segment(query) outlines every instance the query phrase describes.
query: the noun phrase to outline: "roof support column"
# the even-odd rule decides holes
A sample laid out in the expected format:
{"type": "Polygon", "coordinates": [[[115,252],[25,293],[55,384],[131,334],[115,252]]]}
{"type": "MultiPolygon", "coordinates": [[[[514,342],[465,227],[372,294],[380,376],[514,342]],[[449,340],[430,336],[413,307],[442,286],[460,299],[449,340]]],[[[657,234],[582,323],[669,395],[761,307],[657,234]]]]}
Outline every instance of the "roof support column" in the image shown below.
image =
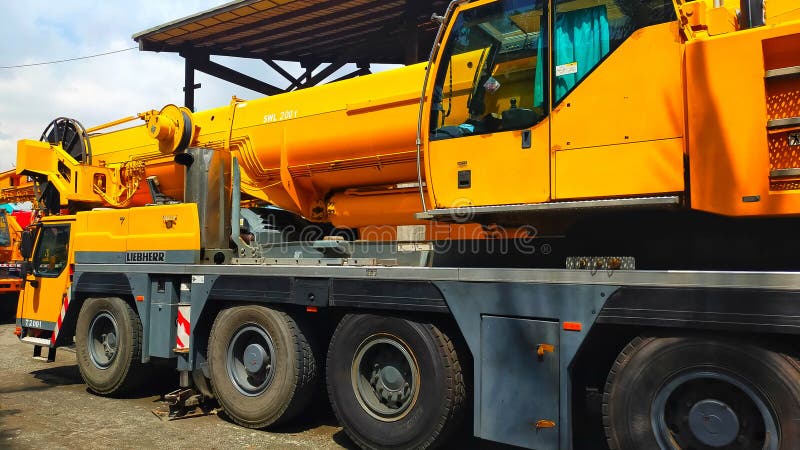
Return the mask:
{"type": "Polygon", "coordinates": [[[419,62],[419,34],[417,28],[418,19],[421,9],[420,0],[406,0],[404,32],[405,37],[404,62],[407,66],[419,62]]]}
{"type": "Polygon", "coordinates": [[[183,55],[185,60],[185,78],[183,90],[184,92],[184,106],[193,111],[195,111],[194,100],[195,102],[195,90],[201,87],[200,83],[195,84],[195,68],[193,59],[187,54],[183,55]]]}

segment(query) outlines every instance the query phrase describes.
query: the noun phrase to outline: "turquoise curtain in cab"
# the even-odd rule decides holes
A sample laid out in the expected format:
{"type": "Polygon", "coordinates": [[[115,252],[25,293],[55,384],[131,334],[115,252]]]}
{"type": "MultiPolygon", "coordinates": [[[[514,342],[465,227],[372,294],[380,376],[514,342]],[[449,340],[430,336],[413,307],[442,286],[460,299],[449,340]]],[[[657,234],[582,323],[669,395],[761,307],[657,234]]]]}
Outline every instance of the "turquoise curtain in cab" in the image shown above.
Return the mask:
{"type": "MultiPolygon", "coordinates": [[[[609,29],[606,6],[600,5],[594,7],[556,14],[554,37],[555,47],[553,53],[554,63],[554,89],[555,95],[554,102],[558,101],[586,75],[590,72],[609,51],[609,29]],[[557,76],[555,71],[558,68],[568,73],[557,76]]],[[[535,79],[534,106],[543,107],[543,92],[541,88],[544,74],[543,65],[537,63],[535,79]]],[[[545,50],[542,39],[540,37],[537,52],[537,61],[543,61],[543,54],[545,50]]]]}

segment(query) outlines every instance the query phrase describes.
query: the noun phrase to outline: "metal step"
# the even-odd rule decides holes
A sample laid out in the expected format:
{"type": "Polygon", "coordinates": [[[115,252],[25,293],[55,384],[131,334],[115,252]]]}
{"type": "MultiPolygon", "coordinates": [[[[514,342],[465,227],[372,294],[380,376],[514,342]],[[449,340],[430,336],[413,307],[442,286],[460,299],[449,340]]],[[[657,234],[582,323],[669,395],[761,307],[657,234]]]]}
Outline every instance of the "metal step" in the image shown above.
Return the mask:
{"type": "Polygon", "coordinates": [[[800,66],[793,66],[789,67],[767,70],[765,73],[765,78],[769,79],[772,78],[776,78],[794,76],[800,76],[800,66]]]}
{"type": "Polygon", "coordinates": [[[773,129],[776,128],[780,128],[792,126],[796,126],[800,125],[800,117],[789,117],[791,118],[786,118],[770,120],[767,123],[767,128],[773,129]]]}
{"type": "Polygon", "coordinates": [[[27,343],[40,346],[49,347],[51,343],[50,339],[40,338],[27,336],[22,338],[21,337],[21,341],[27,343]]]}
{"type": "Polygon", "coordinates": [[[434,209],[423,212],[416,213],[416,218],[423,220],[441,220],[448,221],[448,218],[464,218],[483,215],[503,213],[515,213],[519,214],[532,212],[537,213],[563,211],[570,211],[594,208],[668,207],[680,205],[680,198],[676,196],[657,196],[655,197],[645,197],[590,200],[563,201],[533,204],[517,204],[490,206],[472,206],[453,208],[434,209]]]}
{"type": "Polygon", "coordinates": [[[800,168],[783,168],[781,169],[775,169],[770,171],[770,178],[789,178],[800,177],[800,168]]]}

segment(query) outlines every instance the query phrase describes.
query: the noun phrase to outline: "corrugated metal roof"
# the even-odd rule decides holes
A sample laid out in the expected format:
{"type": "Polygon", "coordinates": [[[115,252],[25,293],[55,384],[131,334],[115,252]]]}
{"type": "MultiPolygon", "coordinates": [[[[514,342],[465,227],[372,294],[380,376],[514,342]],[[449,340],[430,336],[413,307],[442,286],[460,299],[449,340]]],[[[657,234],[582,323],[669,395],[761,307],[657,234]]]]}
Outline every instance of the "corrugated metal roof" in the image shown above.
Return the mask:
{"type": "Polygon", "coordinates": [[[360,61],[372,63],[404,63],[408,54],[409,30],[417,31],[420,58],[427,57],[436,27],[430,20],[431,13],[444,13],[448,0],[237,0],[188,17],[163,24],[132,36],[142,51],[159,51],[232,56],[249,58],[294,61],[331,62],[335,60],[360,61]]]}

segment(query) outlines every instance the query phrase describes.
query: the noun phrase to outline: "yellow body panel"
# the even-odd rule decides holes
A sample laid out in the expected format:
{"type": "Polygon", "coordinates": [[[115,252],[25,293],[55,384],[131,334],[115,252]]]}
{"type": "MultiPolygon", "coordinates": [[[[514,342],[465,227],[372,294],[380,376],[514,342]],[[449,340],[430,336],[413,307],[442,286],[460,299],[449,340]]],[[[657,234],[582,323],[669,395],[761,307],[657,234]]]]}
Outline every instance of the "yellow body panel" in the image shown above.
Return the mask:
{"type": "Polygon", "coordinates": [[[436,208],[544,202],[549,199],[550,171],[548,143],[548,123],[546,119],[533,127],[531,148],[522,148],[522,130],[508,131],[429,142],[428,154],[433,193],[436,208]],[[459,171],[470,171],[470,187],[459,187],[458,176],[459,171]]]}
{"type": "Polygon", "coordinates": [[[616,50],[556,106],[552,114],[552,149],[554,157],[554,199],[594,198],[643,195],[683,191],[683,173],[684,133],[681,61],[681,46],[676,23],[667,23],[638,30],[616,50]]]}
{"type": "Polygon", "coordinates": [[[124,209],[96,210],[77,214],[74,229],[74,250],[81,252],[115,252],[161,250],[200,250],[199,225],[197,209],[196,204],[178,204],[124,209]]]}
{"type": "Polygon", "coordinates": [[[666,139],[662,140],[605,146],[555,152],[556,184],[555,193],[558,199],[596,198],[654,194],[683,191],[683,165],[684,147],[682,139],[666,139]]]}
{"type": "MultiPolygon", "coordinates": [[[[61,311],[62,301],[64,294],[66,293],[70,283],[68,270],[64,270],[58,278],[41,278],[37,277],[38,284],[38,288],[33,288],[30,282],[25,283],[24,289],[20,290],[20,295],[18,303],[17,317],[37,321],[49,322],[53,323],[57,321],[61,311]]],[[[29,276],[28,281],[33,280],[34,276],[29,276]]]]}
{"type": "Polygon", "coordinates": [[[798,4],[797,0],[764,0],[764,16],[766,24],[780,23],[781,21],[796,20],[800,19],[800,4],[798,4]]]}
{"type": "Polygon", "coordinates": [[[118,252],[124,252],[127,248],[127,240],[130,222],[129,217],[129,209],[109,210],[92,211],[78,214],[73,230],[74,235],[73,239],[75,251],[118,252]]]}
{"type": "Polygon", "coordinates": [[[682,137],[684,133],[681,61],[682,51],[676,23],[668,23],[641,29],[635,32],[556,106],[552,113],[552,146],[554,151],[604,146],[682,137]]]}
{"type": "Polygon", "coordinates": [[[770,26],[689,42],[686,47],[688,138],[692,208],[731,216],[754,216],[796,214],[800,211],[800,190],[796,179],[771,178],[771,170],[800,168],[797,147],[788,146],[789,133],[799,131],[798,127],[768,129],[768,120],[800,116],[800,82],[796,79],[765,79],[766,71],[800,65],[800,21],[779,26],[770,26]]]}
{"type": "Polygon", "coordinates": [[[137,208],[131,208],[130,213],[130,230],[128,237],[127,250],[131,251],[146,250],[162,250],[166,251],[175,250],[200,250],[200,226],[196,204],[180,204],[137,208]]]}

